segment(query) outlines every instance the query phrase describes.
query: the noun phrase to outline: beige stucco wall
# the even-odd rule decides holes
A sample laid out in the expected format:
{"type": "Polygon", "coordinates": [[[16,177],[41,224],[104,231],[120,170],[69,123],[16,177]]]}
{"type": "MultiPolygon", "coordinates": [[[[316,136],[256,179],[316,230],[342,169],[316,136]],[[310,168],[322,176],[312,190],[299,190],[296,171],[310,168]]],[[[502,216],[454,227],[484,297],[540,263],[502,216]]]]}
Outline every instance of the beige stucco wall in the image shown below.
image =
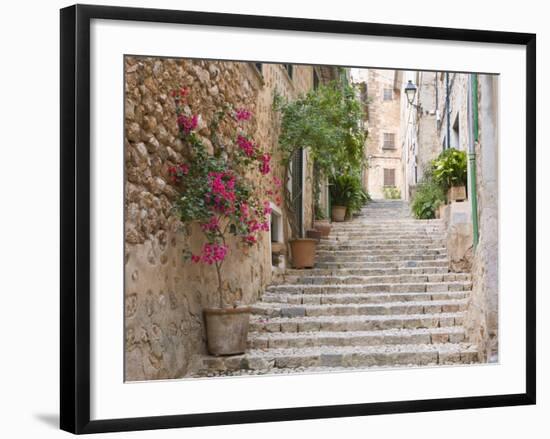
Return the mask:
{"type": "MultiPolygon", "coordinates": [[[[187,152],[186,147],[177,137],[175,106],[169,92],[184,86],[191,88],[188,103],[192,113],[200,116],[197,133],[206,145],[210,145],[208,124],[215,112],[225,104],[250,109],[254,115],[249,127],[257,143],[273,152],[274,174],[283,177],[276,155],[277,124],[271,108],[274,89],[291,98],[312,87],[312,66],[296,66],[291,80],[282,65],[264,64],[261,73],[251,64],[243,63],[137,57],[125,57],[125,288],[125,379],[130,381],[181,377],[193,372],[198,356],[206,353],[202,311],[204,307],[217,305],[215,267],[187,262],[182,258],[182,250],[190,247],[197,254],[205,241],[197,225],[191,225],[188,236],[182,232],[182,225],[171,209],[177,193],[168,176],[168,167],[184,161],[187,152]]],[[[228,303],[252,303],[259,297],[272,277],[270,233],[264,233],[257,243],[244,254],[234,240],[229,240],[230,250],[223,267],[228,303]]],[[[311,178],[306,174],[304,197],[304,224],[309,228],[312,222],[311,199],[311,178]]],[[[228,124],[221,123],[221,139],[230,145],[235,130],[228,124]]],[[[280,192],[272,196],[275,203],[280,192]]]]}

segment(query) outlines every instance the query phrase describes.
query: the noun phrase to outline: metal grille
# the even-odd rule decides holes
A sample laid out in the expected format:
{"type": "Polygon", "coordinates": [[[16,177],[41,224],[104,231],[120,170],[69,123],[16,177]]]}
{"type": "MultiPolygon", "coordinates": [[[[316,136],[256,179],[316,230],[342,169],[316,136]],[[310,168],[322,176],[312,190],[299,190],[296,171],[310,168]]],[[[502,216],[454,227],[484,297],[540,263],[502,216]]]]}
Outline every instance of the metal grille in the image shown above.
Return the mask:
{"type": "Polygon", "coordinates": [[[301,234],[303,221],[302,203],[303,197],[302,191],[303,171],[303,149],[299,148],[293,155],[291,164],[292,180],[292,193],[293,207],[296,214],[297,223],[298,229],[301,234]]]}

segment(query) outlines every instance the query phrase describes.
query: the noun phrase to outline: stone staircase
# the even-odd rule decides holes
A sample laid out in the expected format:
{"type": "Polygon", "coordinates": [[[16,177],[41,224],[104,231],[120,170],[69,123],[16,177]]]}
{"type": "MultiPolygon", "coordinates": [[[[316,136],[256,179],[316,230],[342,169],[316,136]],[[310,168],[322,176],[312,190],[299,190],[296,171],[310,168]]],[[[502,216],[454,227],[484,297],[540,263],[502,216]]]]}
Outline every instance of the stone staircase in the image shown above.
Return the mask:
{"type": "Polygon", "coordinates": [[[334,223],[329,237],[318,244],[316,268],[308,270],[288,270],[268,287],[260,302],[254,305],[250,324],[249,349],[246,354],[232,357],[204,357],[202,375],[228,375],[322,371],[379,367],[414,366],[473,363],[477,361],[477,348],[466,342],[462,321],[472,285],[470,273],[449,273],[442,222],[438,220],[417,220],[410,218],[408,204],[400,201],[374,201],[350,222],[334,223]]]}

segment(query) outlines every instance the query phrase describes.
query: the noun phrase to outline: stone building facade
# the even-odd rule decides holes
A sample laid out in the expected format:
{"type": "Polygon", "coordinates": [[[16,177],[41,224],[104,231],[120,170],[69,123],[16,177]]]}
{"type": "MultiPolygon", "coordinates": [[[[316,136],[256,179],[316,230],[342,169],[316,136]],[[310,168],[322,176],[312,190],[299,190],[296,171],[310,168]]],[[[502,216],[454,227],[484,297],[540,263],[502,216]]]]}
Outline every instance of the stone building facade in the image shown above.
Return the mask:
{"type": "Polygon", "coordinates": [[[412,106],[402,98],[402,119],[407,121],[401,128],[404,141],[403,153],[404,191],[409,197],[413,195],[416,184],[422,177],[427,165],[445,149],[451,147],[464,151],[468,154],[468,178],[467,189],[468,199],[463,202],[453,202],[444,209],[443,217],[447,226],[447,244],[451,271],[472,271],[473,290],[464,320],[469,339],[480,347],[481,361],[495,361],[498,356],[498,163],[498,75],[477,75],[441,72],[405,72],[402,85],[403,90],[408,80],[412,80],[418,89],[412,106]],[[474,244],[474,214],[477,218],[479,242],[474,244]],[[475,192],[471,185],[473,171],[476,177],[475,192]],[[477,81],[477,92],[472,85],[477,81]],[[477,209],[473,199],[474,192],[477,209]]]}
{"type": "MultiPolygon", "coordinates": [[[[182,250],[189,247],[198,253],[204,241],[198,225],[191,225],[190,235],[182,234],[182,225],[172,209],[177,193],[169,178],[168,168],[183,161],[188,152],[178,136],[174,101],[170,97],[171,90],[187,87],[190,91],[188,104],[192,113],[198,115],[197,134],[204,143],[211,146],[209,124],[217,111],[225,105],[249,109],[254,115],[251,121],[255,142],[272,150],[274,174],[282,177],[276,151],[277,131],[277,116],[272,110],[274,90],[290,99],[311,89],[320,81],[330,79],[331,71],[311,66],[230,62],[127,56],[125,60],[125,317],[125,379],[129,381],[184,377],[193,372],[200,355],[205,354],[205,332],[202,310],[216,303],[215,270],[212,266],[191,263],[183,259],[182,250]]],[[[230,302],[245,304],[253,303],[272,279],[272,250],[278,240],[283,252],[290,233],[280,205],[283,193],[274,193],[272,205],[279,222],[277,238],[266,232],[245,255],[237,247],[237,240],[229,241],[229,255],[223,265],[226,288],[231,293],[230,302]]],[[[307,152],[303,151],[302,216],[304,230],[311,227],[313,220],[311,164],[307,152]]],[[[229,126],[223,123],[219,127],[220,137],[230,141],[233,134],[229,126]]]]}
{"type": "Polygon", "coordinates": [[[365,89],[366,117],[365,125],[368,132],[365,148],[367,163],[367,168],[364,173],[364,185],[373,199],[382,199],[386,197],[388,188],[396,188],[400,191],[402,187],[402,171],[401,134],[399,129],[401,121],[401,72],[394,70],[368,69],[352,69],[352,81],[365,89]]]}

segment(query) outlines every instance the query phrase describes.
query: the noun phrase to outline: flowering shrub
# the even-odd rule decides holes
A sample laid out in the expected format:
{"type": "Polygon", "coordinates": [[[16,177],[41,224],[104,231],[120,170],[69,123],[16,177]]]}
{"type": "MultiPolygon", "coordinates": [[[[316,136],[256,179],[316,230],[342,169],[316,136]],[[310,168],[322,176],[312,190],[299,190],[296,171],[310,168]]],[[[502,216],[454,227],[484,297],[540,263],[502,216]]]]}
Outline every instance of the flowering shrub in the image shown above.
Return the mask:
{"type": "Polygon", "coordinates": [[[184,104],[190,90],[183,88],[172,93],[176,106],[176,119],[180,137],[190,148],[189,161],[168,167],[168,173],[172,181],[178,187],[179,197],[175,207],[183,223],[198,221],[206,241],[198,255],[186,250],[184,255],[194,263],[202,263],[216,267],[221,308],[224,304],[222,286],[222,265],[229,252],[227,241],[229,235],[237,236],[243,248],[257,244],[260,233],[269,231],[270,202],[264,197],[275,194],[273,189],[266,190],[256,182],[262,178],[276,189],[280,188],[282,183],[279,178],[266,179],[265,176],[271,172],[271,156],[252,140],[246,132],[246,122],[251,119],[253,113],[243,108],[218,112],[210,127],[212,135],[210,139],[214,146],[214,154],[208,153],[203,143],[195,133],[198,122],[198,116],[186,113],[184,104]],[[225,116],[230,116],[229,120],[233,120],[235,132],[234,144],[222,146],[217,140],[216,128],[225,116]],[[255,176],[258,177],[253,184],[251,179],[255,176]]]}

